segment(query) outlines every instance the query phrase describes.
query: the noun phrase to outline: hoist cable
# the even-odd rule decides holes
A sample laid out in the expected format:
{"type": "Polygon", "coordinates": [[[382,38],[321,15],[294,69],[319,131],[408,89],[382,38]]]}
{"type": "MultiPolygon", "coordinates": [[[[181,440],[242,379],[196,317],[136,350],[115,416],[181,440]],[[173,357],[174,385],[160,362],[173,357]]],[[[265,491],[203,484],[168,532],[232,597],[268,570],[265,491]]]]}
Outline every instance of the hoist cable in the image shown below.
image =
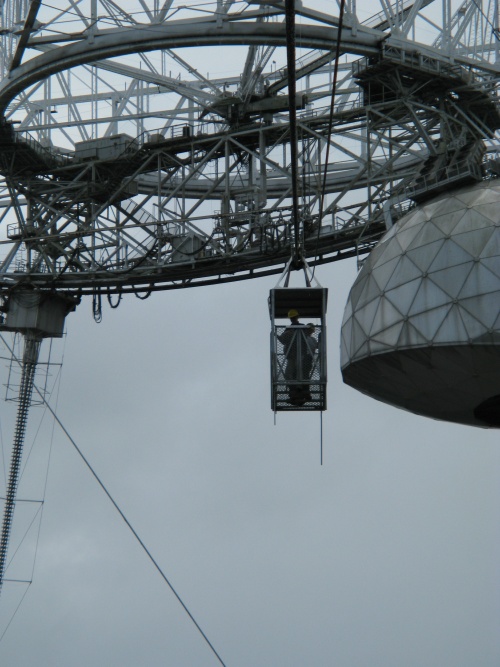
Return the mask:
{"type": "Polygon", "coordinates": [[[321,410],[320,415],[320,464],[322,467],[323,463],[323,413],[321,410]]]}
{"type": "MultiPolygon", "coordinates": [[[[338,74],[341,46],[341,35],[342,31],[345,6],[345,0],[341,0],[340,4],[339,13],[338,32],[337,36],[333,78],[330,105],[326,150],[323,175],[323,181],[321,189],[320,204],[318,216],[318,242],[321,226],[323,213],[328,171],[328,166],[330,151],[330,138],[333,128],[333,120],[338,74]]],[[[313,277],[315,268],[314,266],[313,277]]]]}
{"type": "Polygon", "coordinates": [[[473,3],[482,15],[483,17],[490,26],[492,29],[492,33],[496,40],[500,42],[499,35],[499,28],[495,26],[487,15],[484,11],[481,6],[477,1],[478,0],[472,0],[473,3]]]}
{"type": "MultiPolygon", "coordinates": [[[[222,666],[227,667],[208,638],[199,625],[192,614],[175,589],[149,550],[127,518],[88,461],[58,417],[47,403],[48,408],[64,433],[102,489],[132,533],[160,575],[197,629],[222,666]]],[[[35,385],[35,389],[43,399],[43,397],[35,385]]]]}
{"type": "MultiPolygon", "coordinates": [[[[18,544],[16,548],[7,561],[5,571],[9,568],[13,561],[15,557],[22,547],[30,531],[38,517],[40,514],[40,518],[38,522],[38,526],[40,529],[41,521],[41,517],[43,513],[43,501],[29,501],[32,502],[39,503],[39,506],[31,520],[31,521],[25,529],[24,533],[20,539],[18,537],[18,544]]],[[[38,529],[35,548],[37,551],[38,545],[39,531],[38,529]]],[[[31,574],[31,579],[27,583],[31,583],[32,577],[33,579],[34,563],[31,574]]],[[[3,577],[3,581],[8,581],[7,577],[3,577]]],[[[23,502],[18,500],[17,500],[16,503],[23,502]]]]}
{"type": "Polygon", "coordinates": [[[22,603],[28,591],[30,584],[28,583],[21,598],[18,603],[12,615],[3,632],[0,636],[0,644],[7,632],[21,606],[22,603]]]}
{"type": "MultiPolygon", "coordinates": [[[[89,462],[46,399],[42,392],[38,389],[37,385],[33,383],[33,387],[53,417],[97,482],[117,511],[162,578],[176,598],[221,665],[227,667],[214,647],[193,616],[149,550],[109,492],[89,462]]],[[[21,366],[21,362],[4,339],[4,343],[9,350],[16,362],[21,366]]]]}
{"type": "Polygon", "coordinates": [[[294,233],[294,249],[293,256],[296,261],[300,259],[301,253],[300,224],[299,217],[298,194],[298,148],[296,106],[296,81],[295,42],[295,0],[285,0],[285,19],[286,41],[288,86],[289,100],[289,121],[291,164],[292,194],[292,218],[294,233]]]}

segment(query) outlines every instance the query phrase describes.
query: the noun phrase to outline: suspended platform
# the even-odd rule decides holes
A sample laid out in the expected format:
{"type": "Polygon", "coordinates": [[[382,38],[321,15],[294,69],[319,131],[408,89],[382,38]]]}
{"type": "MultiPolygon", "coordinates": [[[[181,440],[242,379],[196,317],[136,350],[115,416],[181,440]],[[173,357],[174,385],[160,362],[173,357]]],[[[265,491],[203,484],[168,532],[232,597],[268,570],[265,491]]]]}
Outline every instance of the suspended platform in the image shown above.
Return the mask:
{"type": "Polygon", "coordinates": [[[327,382],[326,327],[325,320],[328,289],[320,287],[306,287],[304,288],[276,288],[270,291],[269,303],[272,326],[271,335],[271,406],[274,412],[281,411],[325,411],[327,402],[326,390],[327,382]],[[283,323],[285,319],[291,320],[289,324],[283,323]]]}

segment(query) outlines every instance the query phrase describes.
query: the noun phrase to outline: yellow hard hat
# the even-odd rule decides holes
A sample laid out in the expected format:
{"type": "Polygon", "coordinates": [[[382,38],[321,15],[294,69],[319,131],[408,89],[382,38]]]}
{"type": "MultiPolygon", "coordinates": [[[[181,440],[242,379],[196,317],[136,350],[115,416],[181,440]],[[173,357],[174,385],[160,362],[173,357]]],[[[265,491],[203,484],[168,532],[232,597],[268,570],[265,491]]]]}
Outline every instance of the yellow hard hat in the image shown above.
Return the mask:
{"type": "Polygon", "coordinates": [[[295,309],[290,309],[288,312],[288,317],[291,319],[299,316],[299,314],[297,310],[295,309]]]}

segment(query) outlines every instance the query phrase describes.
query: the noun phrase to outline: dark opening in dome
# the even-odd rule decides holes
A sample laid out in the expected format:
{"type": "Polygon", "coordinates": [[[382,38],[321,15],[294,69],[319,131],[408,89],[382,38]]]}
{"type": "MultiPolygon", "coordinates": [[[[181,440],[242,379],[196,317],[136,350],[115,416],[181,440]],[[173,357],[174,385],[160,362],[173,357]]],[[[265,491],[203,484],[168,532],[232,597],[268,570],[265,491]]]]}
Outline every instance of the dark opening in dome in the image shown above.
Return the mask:
{"type": "Polygon", "coordinates": [[[491,397],[479,404],[474,410],[474,416],[479,420],[490,426],[500,427],[500,394],[491,397]]]}

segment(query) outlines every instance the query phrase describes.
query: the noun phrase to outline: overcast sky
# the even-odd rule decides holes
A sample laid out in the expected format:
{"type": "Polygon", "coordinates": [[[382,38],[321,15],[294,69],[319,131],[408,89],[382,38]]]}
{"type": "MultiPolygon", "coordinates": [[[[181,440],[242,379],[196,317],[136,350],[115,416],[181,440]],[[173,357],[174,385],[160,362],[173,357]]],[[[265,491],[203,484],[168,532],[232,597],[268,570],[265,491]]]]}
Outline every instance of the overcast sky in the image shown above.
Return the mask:
{"type": "MultiPolygon", "coordinates": [[[[351,261],[318,269],[318,280],[329,289],[329,409],[324,415],[324,465],[320,466],[320,419],[318,414],[278,414],[276,426],[270,409],[268,292],[277,279],[156,294],[144,302],[128,296],[116,311],[104,304],[103,323],[94,324],[89,300],[68,317],[57,414],[148,547],[228,667],[471,667],[497,667],[500,663],[499,500],[500,445],[498,432],[434,422],[378,403],[341,384],[339,367],[339,327],[348,290],[357,273],[351,261]]],[[[43,517],[32,584],[0,645],[0,663],[6,667],[207,666],[220,664],[57,426],[54,431],[43,517]]],[[[45,478],[44,462],[51,440],[51,421],[46,415],[21,482],[20,497],[35,499],[45,478]]],[[[0,601],[2,631],[24,586],[6,583],[0,601]]],[[[10,453],[12,404],[1,404],[4,458],[10,453]]],[[[6,576],[29,577],[31,560],[21,550],[6,576]]],[[[26,452],[30,449],[43,409],[32,409],[26,452]]],[[[17,506],[15,543],[27,511],[25,503],[17,506]]]]}
{"type": "MultiPolygon", "coordinates": [[[[57,366],[50,369],[57,384],[50,399],[63,423],[141,537],[225,663],[229,667],[499,667],[500,663],[500,432],[434,422],[376,402],[342,384],[339,367],[339,334],[344,305],[357,272],[353,260],[319,268],[316,276],[329,291],[328,325],[329,407],[323,418],[324,464],[320,466],[320,416],[314,413],[277,414],[276,425],[270,407],[268,294],[278,278],[154,294],[144,302],[128,296],[115,311],[103,301],[103,322],[95,325],[89,299],[67,318],[67,337],[56,346],[65,359],[59,381],[57,366]]],[[[0,667],[215,667],[220,664],[62,432],[41,407],[31,411],[19,498],[31,500],[45,497],[41,525],[39,503],[17,503],[11,555],[36,517],[7,572],[7,577],[33,580],[33,584],[5,583],[0,600],[0,667]],[[23,592],[27,594],[6,631],[23,592]]],[[[15,404],[0,403],[0,430],[4,468],[0,480],[2,496],[8,471],[15,404]]],[[[0,384],[8,382],[8,362],[0,363],[0,384]]]]}

